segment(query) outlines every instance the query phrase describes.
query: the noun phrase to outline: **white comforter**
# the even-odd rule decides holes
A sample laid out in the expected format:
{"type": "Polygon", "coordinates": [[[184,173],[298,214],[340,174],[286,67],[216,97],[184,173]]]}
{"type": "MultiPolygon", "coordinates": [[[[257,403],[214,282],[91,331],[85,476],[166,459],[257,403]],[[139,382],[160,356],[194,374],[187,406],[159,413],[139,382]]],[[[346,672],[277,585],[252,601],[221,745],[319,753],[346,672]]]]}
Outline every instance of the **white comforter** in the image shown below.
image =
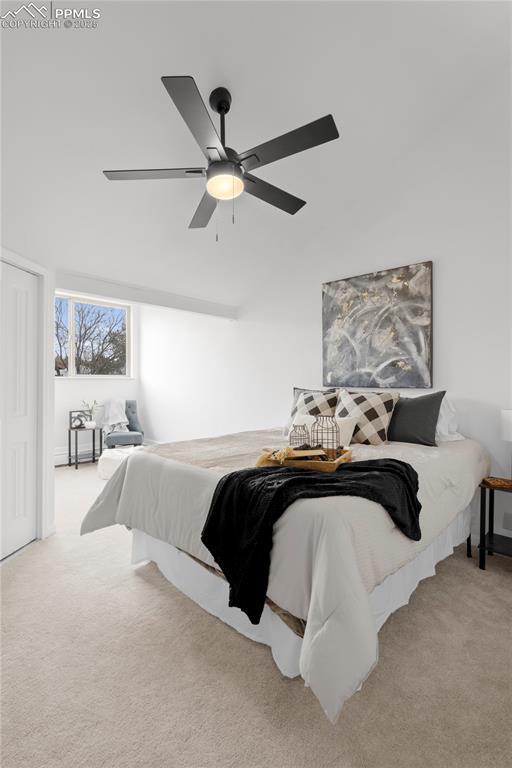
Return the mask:
{"type": "MultiPolygon", "coordinates": [[[[410,541],[397,529],[384,509],[376,503],[357,497],[337,497],[299,500],[292,504],[275,525],[268,594],[275,603],[294,615],[307,620],[300,661],[301,676],[316,695],[330,720],[336,721],[343,704],[360,686],[377,662],[378,654],[377,632],[367,596],[387,576],[412,559],[436,537],[472,499],[479,482],[489,472],[488,458],[478,443],[469,439],[433,448],[393,442],[382,446],[353,446],[354,460],[389,457],[408,461],[418,471],[422,537],[420,542],[410,541]]],[[[216,563],[199,539],[220,472],[184,464],[143,451],[130,456],[107,484],[83,521],[81,534],[117,523],[132,527],[171,544],[210,565],[216,563]]]]}

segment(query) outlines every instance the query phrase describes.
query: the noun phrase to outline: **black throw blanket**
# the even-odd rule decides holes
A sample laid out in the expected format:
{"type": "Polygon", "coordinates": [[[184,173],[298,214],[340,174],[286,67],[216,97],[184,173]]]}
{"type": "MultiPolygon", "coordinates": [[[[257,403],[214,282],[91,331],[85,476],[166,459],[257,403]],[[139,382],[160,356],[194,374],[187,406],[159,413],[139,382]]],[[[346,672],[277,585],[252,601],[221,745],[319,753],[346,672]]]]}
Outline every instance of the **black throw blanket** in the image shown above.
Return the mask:
{"type": "Polygon", "coordinates": [[[315,472],[286,467],[251,468],[233,472],[221,478],[215,490],[201,539],[223,572],[230,586],[229,606],[239,607],[249,618],[253,624],[258,624],[264,607],[268,584],[274,524],[296,499],[336,496],[359,496],[378,503],[386,509],[396,526],[410,539],[420,540],[419,516],[421,505],[417,498],[418,478],[416,471],[407,463],[392,459],[377,459],[343,464],[333,473],[315,472]]]}

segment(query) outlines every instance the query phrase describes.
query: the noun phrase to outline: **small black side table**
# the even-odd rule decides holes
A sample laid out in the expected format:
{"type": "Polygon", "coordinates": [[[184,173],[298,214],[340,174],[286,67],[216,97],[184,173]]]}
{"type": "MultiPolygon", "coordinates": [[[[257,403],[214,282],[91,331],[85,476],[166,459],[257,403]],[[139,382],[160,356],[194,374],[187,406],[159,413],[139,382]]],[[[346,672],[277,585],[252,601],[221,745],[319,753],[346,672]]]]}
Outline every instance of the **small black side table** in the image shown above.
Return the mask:
{"type": "Polygon", "coordinates": [[[99,457],[102,453],[102,432],[101,428],[87,429],[83,427],[77,428],[72,428],[68,427],[68,466],[70,466],[74,463],[76,469],[78,469],[78,464],[81,463],[96,462],[96,431],[99,431],[99,457]],[[88,457],[84,459],[79,459],[78,448],[78,433],[90,433],[92,436],[92,451],[91,458],[88,457]],[[74,433],[74,453],[73,462],[72,461],[72,433],[74,433]]]}
{"type": "Polygon", "coordinates": [[[494,495],[495,491],[502,491],[508,493],[512,493],[512,479],[493,477],[487,477],[480,484],[481,493],[480,512],[480,532],[479,555],[479,565],[480,569],[485,569],[486,559],[486,554],[492,555],[495,553],[510,556],[512,556],[512,537],[499,535],[494,533],[494,495]],[[489,529],[486,535],[486,511],[487,493],[489,498],[489,529]]]}

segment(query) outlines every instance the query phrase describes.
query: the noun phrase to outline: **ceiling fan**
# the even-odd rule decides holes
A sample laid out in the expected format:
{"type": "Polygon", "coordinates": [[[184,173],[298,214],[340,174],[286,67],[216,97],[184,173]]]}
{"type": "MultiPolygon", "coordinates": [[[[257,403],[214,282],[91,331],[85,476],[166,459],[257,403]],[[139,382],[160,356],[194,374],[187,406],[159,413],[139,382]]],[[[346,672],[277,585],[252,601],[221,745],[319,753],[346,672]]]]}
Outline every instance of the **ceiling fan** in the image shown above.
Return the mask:
{"type": "Polygon", "coordinates": [[[219,200],[231,200],[246,192],[290,214],[294,214],[305,205],[304,201],[254,176],[250,171],[283,158],[338,138],[339,134],[332,115],[328,115],[246,151],[239,153],[227,146],[225,140],[225,117],[231,107],[231,95],[225,87],[219,87],[212,91],[209,98],[210,107],[220,115],[220,139],[194,80],[191,76],[163,76],[162,81],[167,91],[208,161],[208,168],[143,169],[139,170],[107,170],[102,173],[111,180],[170,179],[206,178],[206,189],[188,228],[202,228],[207,226],[215,210],[219,200]]]}

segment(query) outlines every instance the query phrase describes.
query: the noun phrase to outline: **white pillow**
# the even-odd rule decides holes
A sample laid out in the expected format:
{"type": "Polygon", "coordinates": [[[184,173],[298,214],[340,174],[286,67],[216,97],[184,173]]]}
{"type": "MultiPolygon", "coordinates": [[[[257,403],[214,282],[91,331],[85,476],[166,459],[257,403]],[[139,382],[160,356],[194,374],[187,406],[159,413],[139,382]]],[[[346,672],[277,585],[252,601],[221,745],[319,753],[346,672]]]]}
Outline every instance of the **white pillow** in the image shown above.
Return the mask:
{"type": "Polygon", "coordinates": [[[340,433],[340,444],[342,447],[349,446],[351,442],[354,431],[356,427],[358,420],[358,416],[352,417],[336,417],[336,422],[338,426],[340,433]]]}
{"type": "Polygon", "coordinates": [[[442,401],[439,413],[436,429],[436,443],[446,441],[456,441],[466,439],[457,430],[458,425],[457,424],[455,408],[447,396],[445,396],[442,401]]]}

